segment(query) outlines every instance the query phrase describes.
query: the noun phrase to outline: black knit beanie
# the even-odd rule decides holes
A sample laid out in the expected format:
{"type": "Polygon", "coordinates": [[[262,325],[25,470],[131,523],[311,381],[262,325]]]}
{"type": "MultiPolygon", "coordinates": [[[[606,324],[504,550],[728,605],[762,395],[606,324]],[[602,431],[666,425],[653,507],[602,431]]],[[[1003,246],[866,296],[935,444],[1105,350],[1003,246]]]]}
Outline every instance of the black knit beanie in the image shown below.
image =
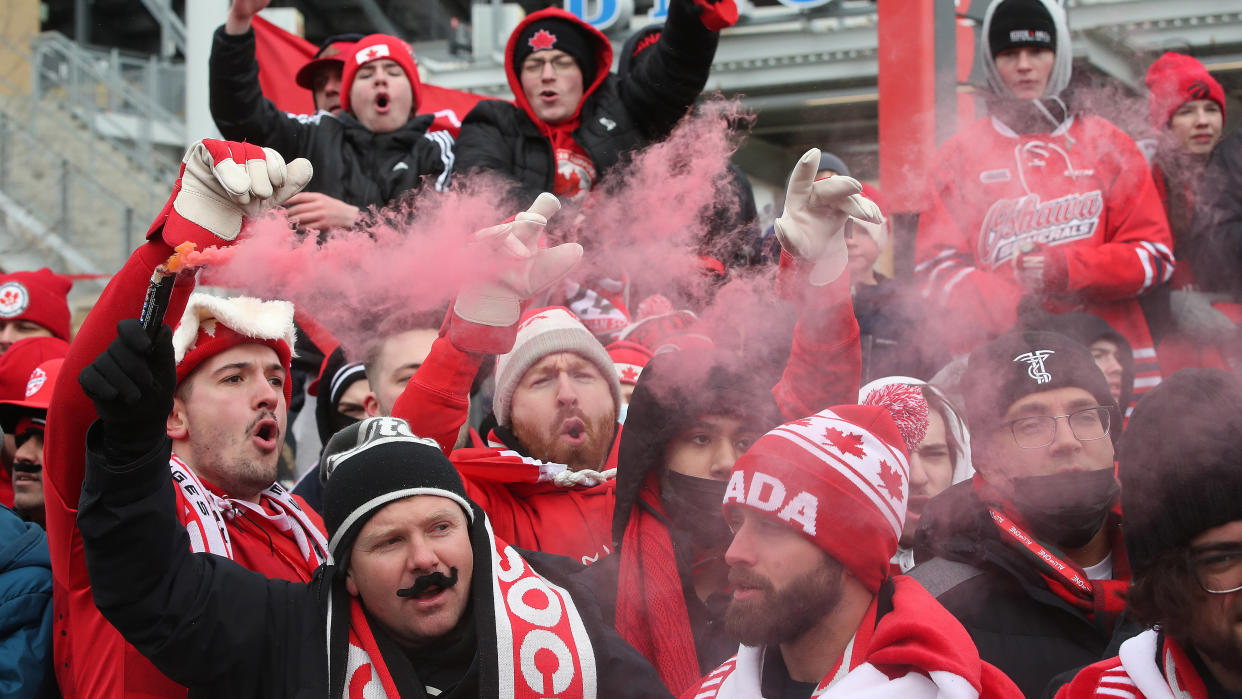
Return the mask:
{"type": "Polygon", "coordinates": [[[365,370],[361,362],[347,362],[342,348],[338,347],[324,360],[318,377],[313,387],[316,397],[316,424],[321,443],[327,443],[334,433],[358,421],[339,412],[337,406],[343,394],[355,383],[366,378],[365,370]]]}
{"type": "Polygon", "coordinates": [[[993,58],[1002,51],[1027,46],[1056,50],[1056,28],[1052,17],[1043,3],[1039,0],[1001,0],[993,15],[988,34],[989,47],[993,58]]]}
{"type": "Polygon", "coordinates": [[[549,17],[530,22],[515,41],[513,68],[520,79],[523,64],[527,57],[535,51],[546,50],[561,50],[573,57],[582,73],[584,89],[594,81],[596,73],[596,46],[587,29],[563,18],[549,17]]]}
{"type": "Polygon", "coordinates": [[[325,481],[323,500],[323,516],[329,540],[329,556],[341,571],[346,570],[352,546],[363,526],[380,509],[394,501],[417,495],[435,495],[455,500],[473,523],[476,509],[467,497],[463,483],[455,468],[433,440],[415,437],[404,420],[387,417],[373,417],[349,426],[332,437],[322,453],[320,462],[321,476],[325,481]]]}
{"type": "Polygon", "coordinates": [[[1188,545],[1190,541],[1205,530],[1242,519],[1242,379],[1229,372],[1212,369],[1189,369],[1176,372],[1139,400],[1131,417],[1119,453],[1119,473],[1126,548],[1132,570],[1136,576],[1142,575],[1162,552],[1188,545]]]}
{"type": "Polygon", "coordinates": [[[1081,388],[1091,394],[1100,405],[1111,408],[1112,432],[1116,441],[1121,423],[1119,410],[1113,399],[1106,379],[1085,346],[1061,334],[1049,332],[1023,332],[1007,334],[975,349],[970,355],[961,384],[969,430],[973,432],[998,423],[1011,405],[1027,395],[1067,387],[1081,388]]]}

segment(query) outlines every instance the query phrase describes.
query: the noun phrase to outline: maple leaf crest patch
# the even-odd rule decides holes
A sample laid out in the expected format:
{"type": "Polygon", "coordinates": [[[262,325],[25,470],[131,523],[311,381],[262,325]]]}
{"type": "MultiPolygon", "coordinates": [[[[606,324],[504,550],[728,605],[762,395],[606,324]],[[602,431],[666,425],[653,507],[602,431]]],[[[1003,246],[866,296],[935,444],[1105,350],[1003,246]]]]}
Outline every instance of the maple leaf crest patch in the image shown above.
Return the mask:
{"type": "Polygon", "coordinates": [[[882,485],[890,498],[897,502],[901,502],[903,481],[902,475],[885,461],[880,460],[879,477],[882,485]]]}
{"type": "Polygon", "coordinates": [[[528,45],[535,51],[546,50],[554,48],[558,38],[553,34],[545,29],[539,29],[528,41],[528,45]]]}
{"type": "Polygon", "coordinates": [[[829,427],[825,431],[824,439],[833,447],[842,453],[860,458],[864,455],[863,442],[861,436],[829,427]]]}

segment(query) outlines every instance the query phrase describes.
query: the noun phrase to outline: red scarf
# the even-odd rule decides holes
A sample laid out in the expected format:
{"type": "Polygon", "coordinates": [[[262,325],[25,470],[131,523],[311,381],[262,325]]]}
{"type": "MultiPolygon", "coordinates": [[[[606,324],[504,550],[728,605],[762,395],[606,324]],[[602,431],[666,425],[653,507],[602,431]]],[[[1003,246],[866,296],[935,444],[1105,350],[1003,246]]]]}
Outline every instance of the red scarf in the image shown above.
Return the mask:
{"type": "MultiPolygon", "coordinates": [[[[679,695],[699,680],[701,675],[689,617],[671,538],[665,524],[636,503],[631,512],[622,542],[615,624],[618,634],[651,662],[665,685],[675,695],[679,695]]],[[[657,475],[649,474],[639,495],[639,500],[664,515],[655,484],[657,475]]]]}
{"type": "Polygon", "coordinates": [[[1072,561],[1064,560],[1046,548],[1014,521],[1017,516],[1003,514],[994,508],[988,508],[1001,538],[1009,547],[1025,555],[1036,567],[1048,588],[1059,597],[1081,611],[1098,626],[1111,631],[1125,606],[1125,595],[1129,585],[1130,574],[1124,548],[1119,533],[1112,533],[1113,580],[1090,580],[1084,570],[1072,561]]]}

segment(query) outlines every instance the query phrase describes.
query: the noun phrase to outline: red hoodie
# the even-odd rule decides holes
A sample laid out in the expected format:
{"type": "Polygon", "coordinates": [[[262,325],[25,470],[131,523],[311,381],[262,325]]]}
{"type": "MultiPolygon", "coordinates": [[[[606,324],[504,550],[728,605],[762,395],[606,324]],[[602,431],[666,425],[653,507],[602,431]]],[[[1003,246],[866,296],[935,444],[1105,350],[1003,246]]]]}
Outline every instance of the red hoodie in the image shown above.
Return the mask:
{"type": "Polygon", "coordinates": [[[583,105],[610,73],[612,60],[612,46],[601,32],[567,11],[557,8],[549,8],[529,14],[512,32],[507,43],[505,69],[514,97],[514,103],[521,108],[549,141],[555,156],[557,170],[552,193],[567,199],[579,199],[585,196],[597,180],[597,173],[591,158],[573,138],[572,133],[579,125],[579,116],[583,105]],[[566,121],[556,125],[549,124],[538,118],[528,100],[520,78],[521,67],[514,64],[515,51],[519,37],[530,24],[547,18],[558,18],[573,23],[592,39],[596,49],[595,59],[596,73],[593,77],[583,76],[583,94],[573,115],[566,121]]]}

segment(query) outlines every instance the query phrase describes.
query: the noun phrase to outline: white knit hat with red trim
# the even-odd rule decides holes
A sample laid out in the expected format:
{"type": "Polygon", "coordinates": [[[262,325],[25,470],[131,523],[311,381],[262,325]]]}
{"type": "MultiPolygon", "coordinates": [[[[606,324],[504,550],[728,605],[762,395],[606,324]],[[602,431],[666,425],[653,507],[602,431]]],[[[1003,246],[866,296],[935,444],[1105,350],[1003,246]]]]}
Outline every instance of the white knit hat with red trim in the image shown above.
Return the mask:
{"type": "Polygon", "coordinates": [[[510,352],[497,358],[495,377],[496,392],[493,401],[493,412],[500,426],[511,425],[511,403],[516,387],[529,368],[548,355],[561,352],[572,352],[581,356],[595,365],[609,385],[614,402],[614,409],[619,413],[621,402],[621,391],[614,364],[604,347],[569,310],[563,307],[548,307],[526,311],[520,323],[513,348],[510,352]]]}
{"type": "Polygon", "coordinates": [[[724,498],[724,508],[746,507],[778,518],[838,560],[868,589],[875,593],[889,573],[889,562],[897,548],[907,512],[910,470],[906,442],[918,444],[927,425],[927,405],[916,389],[885,406],[859,405],[837,406],[780,426],[763,435],[735,464],[724,498]]]}
{"type": "MultiPolygon", "coordinates": [[[[182,317],[172,335],[178,385],[205,360],[235,346],[254,343],[267,345],[275,351],[287,374],[295,345],[294,305],[286,301],[266,301],[250,297],[238,297],[224,298],[202,293],[194,293],[190,297],[182,317]]],[[[284,384],[286,403],[290,400],[292,381],[286,380],[284,384]]]]}

